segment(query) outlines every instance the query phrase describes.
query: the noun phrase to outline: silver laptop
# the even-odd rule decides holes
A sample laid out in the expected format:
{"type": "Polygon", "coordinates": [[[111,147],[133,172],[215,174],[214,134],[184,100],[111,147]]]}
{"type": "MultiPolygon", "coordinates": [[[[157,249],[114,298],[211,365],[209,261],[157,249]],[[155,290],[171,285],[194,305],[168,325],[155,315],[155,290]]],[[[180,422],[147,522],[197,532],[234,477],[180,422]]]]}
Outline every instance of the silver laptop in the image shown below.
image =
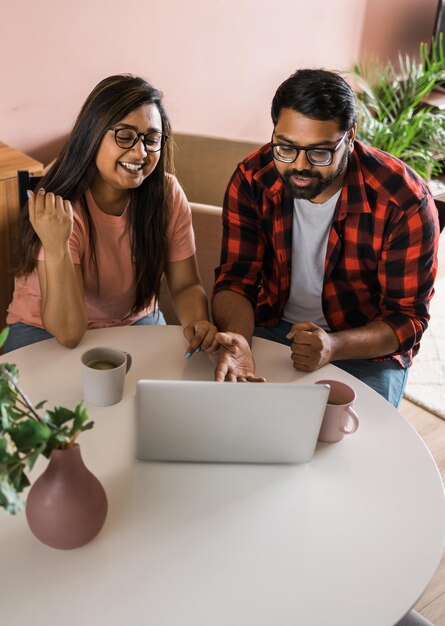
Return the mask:
{"type": "Polygon", "coordinates": [[[312,459],[329,393],[329,387],[325,385],[289,383],[221,383],[203,381],[138,380],[136,394],[136,455],[139,460],[162,461],[264,463],[304,463],[312,459]]]}

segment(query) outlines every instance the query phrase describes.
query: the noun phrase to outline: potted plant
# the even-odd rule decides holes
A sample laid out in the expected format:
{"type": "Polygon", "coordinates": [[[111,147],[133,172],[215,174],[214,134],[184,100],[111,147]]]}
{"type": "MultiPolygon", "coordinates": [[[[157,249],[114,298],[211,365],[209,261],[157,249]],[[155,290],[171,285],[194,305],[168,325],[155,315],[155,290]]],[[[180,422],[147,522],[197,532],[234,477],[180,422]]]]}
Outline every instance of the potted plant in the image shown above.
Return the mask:
{"type": "MultiPolygon", "coordinates": [[[[73,410],[62,407],[46,410],[41,414],[45,401],[34,406],[18,382],[18,371],[16,365],[2,362],[0,366],[0,504],[9,514],[15,514],[25,507],[21,492],[30,485],[28,474],[41,454],[51,460],[48,467],[31,488],[26,505],[26,514],[31,530],[43,542],[54,547],[63,548],[79,547],[94,537],[102,527],[107,513],[107,499],[102,486],[94,475],[83,464],[77,440],[80,433],[93,427],[94,422],[89,421],[87,410],[80,404],[73,410]]],[[[0,348],[6,339],[9,329],[5,328],[0,334],[0,348]]]]}
{"type": "Polygon", "coordinates": [[[405,162],[427,181],[434,175],[442,172],[442,165],[438,160],[445,155],[445,111],[426,105],[425,100],[433,90],[445,84],[445,60],[442,36],[437,42],[433,41],[430,49],[424,42],[420,46],[420,61],[399,55],[399,67],[395,67],[390,61],[380,64],[355,65],[350,76],[357,86],[357,112],[358,120],[357,137],[363,142],[392,154],[405,162]]]}

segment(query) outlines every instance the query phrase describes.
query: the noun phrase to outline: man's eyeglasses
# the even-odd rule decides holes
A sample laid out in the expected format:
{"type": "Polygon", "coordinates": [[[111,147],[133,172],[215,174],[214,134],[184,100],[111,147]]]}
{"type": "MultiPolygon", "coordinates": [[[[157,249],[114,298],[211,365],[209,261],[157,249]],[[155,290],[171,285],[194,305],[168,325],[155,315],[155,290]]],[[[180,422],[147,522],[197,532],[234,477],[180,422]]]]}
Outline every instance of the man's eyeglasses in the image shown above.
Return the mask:
{"type": "Polygon", "coordinates": [[[280,144],[271,142],[271,146],[274,158],[281,162],[288,163],[293,163],[297,158],[301,151],[305,152],[307,160],[314,166],[329,166],[332,162],[336,151],[338,150],[347,134],[347,130],[334,148],[309,148],[298,146],[291,144],[280,144]]]}
{"type": "Polygon", "coordinates": [[[169,137],[158,131],[150,131],[146,134],[137,132],[136,130],[129,128],[119,128],[117,129],[108,129],[113,132],[114,132],[116,144],[120,147],[125,149],[129,149],[136,145],[138,141],[142,138],[145,148],[149,152],[157,152],[161,150],[165,142],[169,137]]]}

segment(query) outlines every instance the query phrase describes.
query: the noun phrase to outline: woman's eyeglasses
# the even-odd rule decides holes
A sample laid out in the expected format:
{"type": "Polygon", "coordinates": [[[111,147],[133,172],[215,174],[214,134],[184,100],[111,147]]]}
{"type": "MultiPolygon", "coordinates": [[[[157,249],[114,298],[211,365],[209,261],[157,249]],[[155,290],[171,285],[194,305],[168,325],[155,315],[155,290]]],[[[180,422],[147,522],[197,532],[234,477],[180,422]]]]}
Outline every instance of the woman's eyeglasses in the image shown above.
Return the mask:
{"type": "Polygon", "coordinates": [[[138,141],[142,138],[145,148],[147,152],[157,152],[161,150],[165,142],[169,137],[158,131],[150,131],[147,133],[139,133],[135,130],[131,128],[119,128],[117,129],[108,129],[113,132],[114,132],[116,144],[121,148],[125,149],[129,149],[136,145],[138,141]]]}
{"type": "Polygon", "coordinates": [[[348,131],[346,131],[334,148],[307,148],[290,144],[283,144],[271,143],[271,146],[274,158],[281,162],[288,163],[293,163],[297,158],[301,151],[305,152],[307,160],[314,166],[328,166],[332,163],[335,153],[341,145],[348,131]]]}

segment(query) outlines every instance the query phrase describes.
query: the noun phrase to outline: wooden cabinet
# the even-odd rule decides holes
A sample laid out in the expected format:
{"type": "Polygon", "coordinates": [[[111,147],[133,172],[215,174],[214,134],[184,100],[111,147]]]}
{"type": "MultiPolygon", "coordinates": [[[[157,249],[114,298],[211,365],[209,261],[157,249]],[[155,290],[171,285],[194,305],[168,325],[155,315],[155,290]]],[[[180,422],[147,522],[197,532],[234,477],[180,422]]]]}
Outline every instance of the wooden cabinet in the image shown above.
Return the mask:
{"type": "Polygon", "coordinates": [[[13,288],[13,255],[17,234],[17,229],[19,210],[17,179],[17,171],[21,169],[26,170],[35,175],[42,174],[43,165],[25,154],[16,150],[5,144],[0,142],[0,331],[5,325],[7,307],[11,300],[13,288]]]}

